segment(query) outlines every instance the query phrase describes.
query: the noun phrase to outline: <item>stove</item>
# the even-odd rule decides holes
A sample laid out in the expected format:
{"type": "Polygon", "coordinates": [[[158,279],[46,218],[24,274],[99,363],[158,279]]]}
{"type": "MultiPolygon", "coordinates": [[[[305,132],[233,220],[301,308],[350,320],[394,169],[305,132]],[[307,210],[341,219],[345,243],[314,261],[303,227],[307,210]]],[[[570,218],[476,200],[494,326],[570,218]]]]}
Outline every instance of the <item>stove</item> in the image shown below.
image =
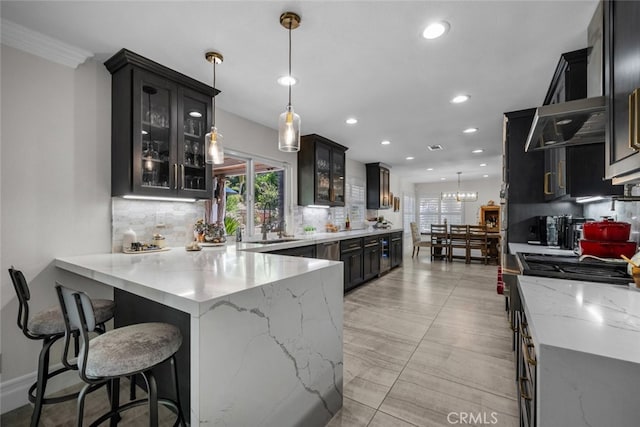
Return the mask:
{"type": "Polygon", "coordinates": [[[522,274],[526,275],[585,281],[621,285],[626,285],[634,280],[627,273],[627,266],[626,262],[610,262],[587,259],[580,261],[578,256],[564,255],[554,255],[521,253],[517,253],[518,261],[520,265],[522,274]]]}

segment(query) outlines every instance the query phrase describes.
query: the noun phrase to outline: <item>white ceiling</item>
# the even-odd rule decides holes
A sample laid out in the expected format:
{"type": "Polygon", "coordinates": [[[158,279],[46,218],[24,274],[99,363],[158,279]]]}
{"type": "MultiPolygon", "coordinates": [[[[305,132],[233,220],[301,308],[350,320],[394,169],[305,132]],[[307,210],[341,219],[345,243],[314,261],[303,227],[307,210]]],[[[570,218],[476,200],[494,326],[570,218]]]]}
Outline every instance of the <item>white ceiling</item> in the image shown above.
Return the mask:
{"type": "Polygon", "coordinates": [[[226,60],[218,68],[217,85],[222,91],[216,106],[274,129],[287,101],[287,89],[277,84],[276,78],[287,73],[287,31],[279,25],[279,15],[288,9],[301,15],[302,25],[293,32],[293,75],[301,80],[293,89],[293,107],[301,115],[303,134],[318,133],[348,147],[348,157],[363,162],[382,161],[392,166],[392,172],[412,182],[439,182],[442,177],[455,182],[457,171],[462,171],[462,181],[480,179],[485,173],[496,179],[501,173],[502,131],[503,112],[538,106],[543,99],[561,53],[586,47],[586,29],[598,1],[258,1],[148,1],[132,2],[1,1],[1,17],[93,53],[102,62],[123,47],[211,85],[212,67],[204,58],[205,51],[218,50],[226,60]],[[427,40],[420,36],[427,23],[445,19],[452,27],[441,39],[427,40]],[[472,95],[466,104],[452,104],[448,101],[459,92],[472,95]],[[432,144],[443,144],[443,151],[431,152],[425,147],[432,144]],[[358,117],[358,125],[345,125],[346,117],[358,117]],[[480,128],[475,134],[462,134],[466,127],[480,128]],[[481,154],[471,154],[476,147],[486,150],[481,154]],[[391,139],[391,145],[381,146],[382,139],[391,139]]]}

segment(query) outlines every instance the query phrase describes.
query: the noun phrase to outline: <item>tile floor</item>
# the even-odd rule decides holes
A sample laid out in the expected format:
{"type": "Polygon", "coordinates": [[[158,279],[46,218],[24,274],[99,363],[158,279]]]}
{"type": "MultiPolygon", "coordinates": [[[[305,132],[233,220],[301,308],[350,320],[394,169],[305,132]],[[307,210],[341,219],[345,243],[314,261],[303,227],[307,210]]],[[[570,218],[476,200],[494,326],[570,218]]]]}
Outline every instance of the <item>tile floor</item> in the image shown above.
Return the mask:
{"type": "MultiPolygon", "coordinates": [[[[479,425],[518,426],[514,362],[507,319],[504,310],[504,298],[495,293],[497,267],[478,264],[431,262],[426,254],[416,258],[406,257],[402,267],[349,293],[345,298],[344,311],[344,407],[329,423],[330,427],[347,426],[391,427],[473,425],[460,422],[466,413],[481,418],[479,425]]],[[[74,401],[45,408],[41,426],[70,426],[74,424],[74,401]]],[[[28,427],[31,407],[25,406],[2,416],[1,426],[28,427]]],[[[99,391],[88,397],[87,412],[98,413],[106,399],[104,392],[99,391]]],[[[120,425],[146,425],[144,408],[137,408],[135,414],[129,413],[120,425]]],[[[163,423],[171,424],[174,419],[165,412],[163,423]]]]}

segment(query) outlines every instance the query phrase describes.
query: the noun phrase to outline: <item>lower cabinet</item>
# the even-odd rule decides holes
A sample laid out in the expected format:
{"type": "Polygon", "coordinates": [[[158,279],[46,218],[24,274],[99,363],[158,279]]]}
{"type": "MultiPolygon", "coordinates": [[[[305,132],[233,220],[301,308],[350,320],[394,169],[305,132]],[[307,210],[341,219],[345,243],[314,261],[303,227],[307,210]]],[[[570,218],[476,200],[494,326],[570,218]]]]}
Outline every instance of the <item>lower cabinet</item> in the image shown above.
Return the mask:
{"type": "Polygon", "coordinates": [[[381,266],[381,246],[380,237],[376,236],[374,237],[370,237],[364,238],[363,261],[363,277],[365,281],[373,278],[379,275],[381,266]]]}
{"type": "Polygon", "coordinates": [[[391,268],[399,267],[402,263],[403,253],[403,232],[395,232],[391,234],[391,268]]]}
{"type": "Polygon", "coordinates": [[[341,254],[340,259],[344,264],[344,288],[345,292],[355,287],[364,281],[363,268],[363,253],[362,238],[355,238],[341,241],[341,254]]]}

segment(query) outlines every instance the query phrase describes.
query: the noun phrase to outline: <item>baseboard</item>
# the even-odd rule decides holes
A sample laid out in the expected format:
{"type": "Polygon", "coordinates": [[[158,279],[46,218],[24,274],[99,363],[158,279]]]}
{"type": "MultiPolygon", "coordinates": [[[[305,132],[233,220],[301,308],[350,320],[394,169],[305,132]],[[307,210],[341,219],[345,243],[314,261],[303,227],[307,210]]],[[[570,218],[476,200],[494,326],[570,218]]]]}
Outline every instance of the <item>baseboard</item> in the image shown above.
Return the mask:
{"type": "Polygon", "coordinates": [[[0,409],[2,414],[11,411],[28,403],[28,389],[36,380],[37,372],[34,372],[0,383],[1,394],[0,399],[0,409]]]}
{"type": "MultiPolygon", "coordinates": [[[[0,384],[0,412],[3,414],[25,405],[29,403],[28,396],[28,391],[31,386],[36,380],[38,372],[34,372],[2,382],[0,384]]],[[[77,371],[70,371],[61,374],[50,380],[47,385],[47,395],[78,384],[80,381],[77,371]]],[[[50,366],[50,373],[62,367],[61,363],[50,366]]]]}

